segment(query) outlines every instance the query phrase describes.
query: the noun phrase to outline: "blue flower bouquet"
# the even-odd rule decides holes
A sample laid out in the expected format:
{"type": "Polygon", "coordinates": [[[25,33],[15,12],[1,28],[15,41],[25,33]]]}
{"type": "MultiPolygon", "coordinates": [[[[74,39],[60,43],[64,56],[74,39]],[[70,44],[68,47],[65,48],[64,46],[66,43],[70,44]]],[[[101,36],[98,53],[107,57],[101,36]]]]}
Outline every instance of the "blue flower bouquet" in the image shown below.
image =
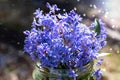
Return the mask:
{"type": "Polygon", "coordinates": [[[95,71],[94,69],[93,71],[94,59],[98,59],[99,53],[98,55],[98,51],[106,45],[106,31],[104,25],[104,23],[100,20],[95,19],[95,22],[88,26],[82,23],[82,17],[79,15],[73,10],[72,10],[68,13],[66,12],[62,14],[57,13],[60,9],[56,6],[58,5],[53,5],[51,6],[48,2],[46,6],[51,10],[48,13],[44,13],[42,10],[38,9],[34,13],[34,19],[31,28],[33,29],[24,31],[25,36],[26,35],[24,48],[25,52],[27,52],[35,63],[36,65],[35,69],[33,72],[33,79],[36,80],[100,80],[101,74],[99,69],[95,71]]]}

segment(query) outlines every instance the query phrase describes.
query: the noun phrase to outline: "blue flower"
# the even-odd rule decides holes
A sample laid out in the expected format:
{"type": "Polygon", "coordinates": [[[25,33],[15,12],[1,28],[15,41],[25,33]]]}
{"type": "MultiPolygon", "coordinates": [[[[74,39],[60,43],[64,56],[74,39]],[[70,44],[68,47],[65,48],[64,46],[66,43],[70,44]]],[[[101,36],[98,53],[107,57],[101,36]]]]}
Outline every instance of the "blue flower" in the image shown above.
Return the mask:
{"type": "MultiPolygon", "coordinates": [[[[93,30],[95,25],[93,22],[90,27],[89,27],[82,23],[82,17],[79,15],[73,10],[68,13],[60,14],[56,14],[55,11],[61,10],[55,5],[51,6],[48,2],[46,6],[50,9],[49,13],[44,13],[43,15],[43,11],[39,9],[36,10],[36,12],[34,12],[35,17],[33,19],[32,28],[29,32],[29,30],[24,31],[24,33],[27,37],[25,38],[25,42],[24,49],[31,57],[34,61],[39,60],[39,61],[43,67],[56,68],[70,69],[70,77],[71,75],[74,77],[77,75],[73,69],[74,68],[81,68],[92,60],[97,59],[98,57],[98,51],[106,45],[106,31],[104,27],[104,23],[100,20],[99,21],[101,29],[101,33],[97,36],[96,37],[96,32],[93,30]]],[[[99,77],[100,74],[96,76],[99,78],[99,77]]],[[[95,74],[99,72],[99,69],[95,74]]]]}
{"type": "Polygon", "coordinates": [[[56,12],[54,11],[59,11],[60,10],[57,6],[56,4],[52,6],[48,3],[46,5],[50,10],[49,14],[54,13],[56,12]]]}
{"type": "Polygon", "coordinates": [[[100,80],[102,76],[102,74],[100,70],[100,69],[96,70],[92,75],[92,76],[96,76],[96,80],[100,80]]]}

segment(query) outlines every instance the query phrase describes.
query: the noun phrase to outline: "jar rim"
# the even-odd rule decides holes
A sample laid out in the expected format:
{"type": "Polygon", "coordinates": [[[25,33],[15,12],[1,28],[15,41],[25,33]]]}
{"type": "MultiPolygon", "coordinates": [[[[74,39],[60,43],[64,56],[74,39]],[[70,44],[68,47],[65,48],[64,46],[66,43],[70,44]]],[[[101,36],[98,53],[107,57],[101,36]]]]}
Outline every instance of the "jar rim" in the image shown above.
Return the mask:
{"type": "MultiPolygon", "coordinates": [[[[44,73],[48,75],[49,76],[53,75],[52,76],[54,75],[55,76],[69,76],[70,69],[54,69],[46,67],[42,67],[38,65],[40,65],[40,63],[38,63],[37,62],[36,67],[39,71],[44,73]]],[[[78,76],[82,76],[88,74],[90,74],[93,69],[93,65],[94,63],[95,62],[91,61],[89,63],[85,65],[81,68],[80,67],[78,68],[72,69],[76,72],[74,73],[78,75],[78,76]]]]}

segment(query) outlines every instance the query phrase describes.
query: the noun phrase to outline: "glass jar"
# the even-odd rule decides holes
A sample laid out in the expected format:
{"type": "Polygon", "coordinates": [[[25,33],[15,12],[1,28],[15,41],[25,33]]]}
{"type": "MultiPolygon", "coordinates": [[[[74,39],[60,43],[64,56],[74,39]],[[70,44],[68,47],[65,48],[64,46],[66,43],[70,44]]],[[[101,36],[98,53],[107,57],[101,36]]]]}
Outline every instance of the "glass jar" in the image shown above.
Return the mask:
{"type": "Polygon", "coordinates": [[[33,79],[36,80],[94,80],[93,76],[92,78],[91,75],[92,71],[93,73],[93,61],[91,61],[91,62],[85,65],[85,67],[84,65],[82,69],[77,68],[75,69],[74,70],[78,76],[77,75],[76,79],[72,77],[69,77],[69,74],[68,74],[70,70],[68,69],[51,69],[40,67],[37,65],[36,65],[34,70],[33,73],[33,79]]]}

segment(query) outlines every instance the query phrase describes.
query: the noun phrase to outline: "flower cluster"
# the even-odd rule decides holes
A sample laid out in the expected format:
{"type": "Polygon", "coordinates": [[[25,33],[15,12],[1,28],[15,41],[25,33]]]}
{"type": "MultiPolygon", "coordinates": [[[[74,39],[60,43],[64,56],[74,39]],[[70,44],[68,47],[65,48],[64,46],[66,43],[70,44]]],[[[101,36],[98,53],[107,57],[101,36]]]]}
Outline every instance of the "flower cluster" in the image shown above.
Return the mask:
{"type": "Polygon", "coordinates": [[[97,59],[98,55],[98,51],[103,47],[105,46],[106,42],[106,32],[104,26],[104,22],[103,24],[101,20],[98,20],[100,27],[99,35],[95,30],[95,23],[93,23],[89,26],[86,26],[86,25],[82,23],[82,19],[81,16],[74,12],[76,11],[72,10],[68,13],[67,12],[63,14],[56,14],[56,11],[61,10],[55,5],[51,6],[48,2],[46,6],[50,9],[49,13],[43,13],[43,11],[39,9],[38,8],[34,14],[35,16],[32,24],[32,28],[30,31],[28,30],[25,31],[24,34],[27,35],[25,42],[24,48],[25,52],[29,53],[29,54],[34,61],[38,60],[41,64],[41,66],[45,66],[51,68],[61,68],[68,69],[72,70],[72,69],[80,67],[81,68],[92,60],[97,59]]]}

